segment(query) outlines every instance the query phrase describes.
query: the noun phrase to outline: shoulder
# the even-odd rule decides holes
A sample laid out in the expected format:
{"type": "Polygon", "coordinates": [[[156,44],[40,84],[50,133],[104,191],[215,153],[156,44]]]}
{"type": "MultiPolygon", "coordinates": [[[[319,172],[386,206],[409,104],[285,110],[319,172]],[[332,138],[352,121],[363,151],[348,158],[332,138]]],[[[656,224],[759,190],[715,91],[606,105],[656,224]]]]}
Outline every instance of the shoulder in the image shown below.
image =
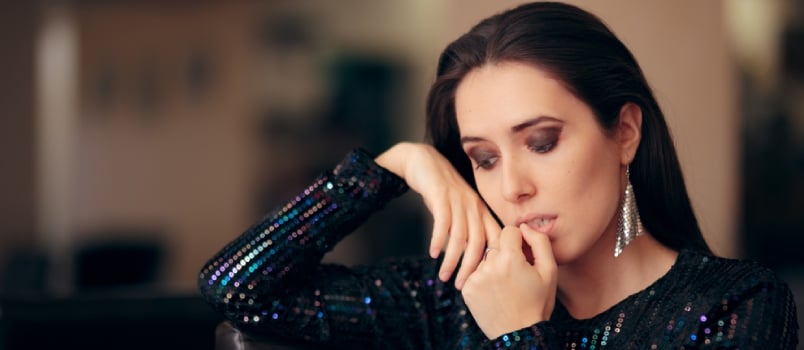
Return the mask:
{"type": "Polygon", "coordinates": [[[773,270],[754,261],[734,259],[719,257],[704,253],[692,251],[682,251],[677,262],[679,273],[683,274],[682,279],[688,282],[688,288],[696,289],[702,294],[727,298],[738,298],[742,296],[755,295],[761,293],[766,294],[787,295],[791,294],[787,285],[773,270]]]}
{"type": "Polygon", "coordinates": [[[685,312],[693,311],[696,315],[695,336],[731,349],[731,345],[742,344],[741,348],[786,349],[795,347],[798,328],[795,303],[790,288],[774,271],[756,262],[718,257],[706,254],[685,251],[681,253],[676,264],[677,276],[676,289],[670,292],[679,300],[683,299],[685,312]]]}

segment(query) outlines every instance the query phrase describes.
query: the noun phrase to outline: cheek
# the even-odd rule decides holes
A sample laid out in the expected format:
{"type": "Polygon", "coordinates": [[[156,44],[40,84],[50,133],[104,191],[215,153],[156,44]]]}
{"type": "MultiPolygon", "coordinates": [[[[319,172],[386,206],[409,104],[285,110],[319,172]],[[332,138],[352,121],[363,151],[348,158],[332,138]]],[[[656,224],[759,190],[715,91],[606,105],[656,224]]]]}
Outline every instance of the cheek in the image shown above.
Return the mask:
{"type": "Polygon", "coordinates": [[[564,174],[564,178],[556,181],[564,181],[566,191],[565,204],[578,209],[576,215],[586,217],[586,222],[600,229],[605,228],[616,211],[620,198],[620,170],[618,161],[607,154],[597,154],[591,156],[579,157],[573,166],[564,174]]]}

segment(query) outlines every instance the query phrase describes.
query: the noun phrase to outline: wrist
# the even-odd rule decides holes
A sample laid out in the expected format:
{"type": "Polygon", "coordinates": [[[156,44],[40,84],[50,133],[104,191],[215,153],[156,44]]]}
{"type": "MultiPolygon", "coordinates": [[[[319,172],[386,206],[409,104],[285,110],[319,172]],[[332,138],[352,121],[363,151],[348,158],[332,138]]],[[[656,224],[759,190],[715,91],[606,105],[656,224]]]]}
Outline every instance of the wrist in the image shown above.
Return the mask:
{"type": "Polygon", "coordinates": [[[404,156],[411,143],[406,142],[401,142],[392,146],[375,158],[374,160],[377,164],[404,179],[405,159],[408,157],[404,156]]]}

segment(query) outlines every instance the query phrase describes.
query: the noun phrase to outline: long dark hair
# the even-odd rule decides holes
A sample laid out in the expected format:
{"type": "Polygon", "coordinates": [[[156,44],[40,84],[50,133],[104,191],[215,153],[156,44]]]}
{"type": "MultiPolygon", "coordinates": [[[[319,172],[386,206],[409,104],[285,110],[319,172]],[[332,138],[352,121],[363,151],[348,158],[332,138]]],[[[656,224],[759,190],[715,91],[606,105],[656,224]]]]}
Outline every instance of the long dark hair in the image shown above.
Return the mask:
{"type": "Polygon", "coordinates": [[[436,80],[430,90],[427,103],[427,137],[436,149],[444,155],[470,184],[476,188],[470,161],[461,148],[454,106],[455,89],[468,72],[490,62],[516,61],[531,64],[547,72],[562,83],[572,93],[591,107],[603,129],[611,131],[617,124],[621,107],[628,102],[638,105],[642,112],[641,140],[634,159],[630,166],[630,178],[634,188],[643,225],[663,245],[676,250],[687,248],[710,252],[702,235],[690,203],[673,143],[662,112],[635,58],[619,39],[595,16],[577,7],[561,3],[543,2],[523,5],[483,20],[468,32],[447,46],[439,58],[436,80]]]}

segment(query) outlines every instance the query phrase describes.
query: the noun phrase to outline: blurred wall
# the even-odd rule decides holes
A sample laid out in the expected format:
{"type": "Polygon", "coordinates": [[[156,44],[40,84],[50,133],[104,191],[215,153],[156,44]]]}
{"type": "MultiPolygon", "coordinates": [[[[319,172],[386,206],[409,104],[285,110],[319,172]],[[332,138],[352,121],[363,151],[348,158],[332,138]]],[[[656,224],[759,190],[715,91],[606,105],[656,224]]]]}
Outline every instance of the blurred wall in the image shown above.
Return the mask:
{"type": "Polygon", "coordinates": [[[132,240],[148,239],[167,248],[160,278],[168,288],[192,288],[199,266],[219,247],[245,228],[244,224],[252,219],[253,199],[250,195],[254,139],[249,117],[252,97],[249,81],[254,56],[248,44],[253,16],[246,2],[205,2],[195,5],[156,2],[92,3],[77,8],[81,47],[80,69],[81,103],[76,151],[73,242],[98,241],[116,235],[146,236],[119,238],[132,240]]]}
{"type": "Polygon", "coordinates": [[[0,6],[0,42],[3,48],[0,57],[0,123],[0,167],[2,171],[0,178],[0,254],[0,264],[4,263],[12,252],[20,246],[29,246],[34,243],[36,219],[35,180],[35,146],[34,135],[36,126],[34,116],[34,39],[36,24],[36,5],[32,2],[23,2],[1,1],[0,6]]]}

